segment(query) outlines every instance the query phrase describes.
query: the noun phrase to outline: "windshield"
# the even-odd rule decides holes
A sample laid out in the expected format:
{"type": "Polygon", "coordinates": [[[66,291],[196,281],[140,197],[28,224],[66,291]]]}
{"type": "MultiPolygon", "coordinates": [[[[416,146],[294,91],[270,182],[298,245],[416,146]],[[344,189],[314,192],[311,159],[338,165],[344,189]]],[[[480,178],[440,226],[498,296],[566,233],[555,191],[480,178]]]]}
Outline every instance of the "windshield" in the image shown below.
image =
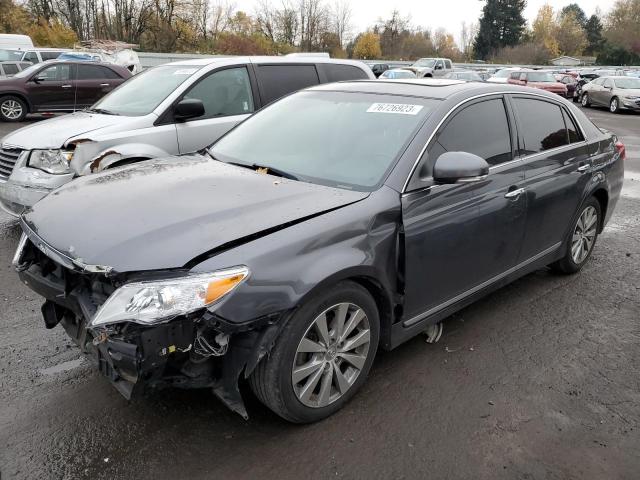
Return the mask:
{"type": "Polygon", "coordinates": [[[22,59],[23,52],[14,50],[0,49],[0,61],[18,61],[22,59]]]}
{"type": "Polygon", "coordinates": [[[435,64],[436,60],[434,59],[419,59],[412,65],[418,67],[423,67],[432,68],[435,64]]]}
{"type": "Polygon", "coordinates": [[[417,78],[413,72],[400,70],[386,70],[381,76],[381,77],[393,79],[413,78],[417,78]]]}
{"type": "Polygon", "coordinates": [[[555,78],[551,73],[541,72],[528,72],[527,75],[527,80],[531,82],[544,82],[542,83],[550,82],[554,83],[558,81],[555,78]]]}
{"type": "Polygon", "coordinates": [[[493,78],[508,78],[512,70],[504,69],[497,71],[493,76],[493,78]]]}
{"type": "Polygon", "coordinates": [[[363,191],[373,191],[384,178],[437,101],[405,97],[356,93],[311,91],[294,94],[279,101],[257,113],[226,135],[210,148],[210,154],[217,160],[249,166],[266,167],[285,176],[307,182],[363,191]]]}
{"type": "Polygon", "coordinates": [[[458,72],[457,74],[459,79],[470,81],[476,81],[480,80],[481,82],[482,78],[479,75],[473,72],[458,72]]]}
{"type": "Polygon", "coordinates": [[[25,69],[15,74],[14,77],[22,77],[20,78],[28,77],[36,72],[41,68],[43,67],[43,64],[34,64],[36,65],[32,65],[25,69]]]}
{"type": "Polygon", "coordinates": [[[620,78],[614,80],[615,86],[622,89],[640,89],[640,78],[634,78],[631,77],[627,78],[620,78]]]}
{"type": "Polygon", "coordinates": [[[128,116],[141,116],[149,114],[179,86],[199,70],[201,66],[177,65],[167,65],[156,67],[136,75],[99,101],[92,108],[102,110],[114,114],[128,116]]]}

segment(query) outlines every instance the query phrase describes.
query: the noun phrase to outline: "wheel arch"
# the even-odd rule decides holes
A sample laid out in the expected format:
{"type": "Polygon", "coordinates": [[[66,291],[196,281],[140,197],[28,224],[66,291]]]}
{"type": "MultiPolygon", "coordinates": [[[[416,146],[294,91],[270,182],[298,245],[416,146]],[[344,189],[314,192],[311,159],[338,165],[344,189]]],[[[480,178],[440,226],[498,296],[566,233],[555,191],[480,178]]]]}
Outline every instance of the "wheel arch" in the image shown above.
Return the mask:
{"type": "Polygon", "coordinates": [[[591,196],[595,197],[598,202],[599,202],[601,210],[601,216],[598,228],[598,233],[601,233],[604,227],[604,220],[606,217],[607,210],[609,202],[609,195],[606,189],[602,188],[599,188],[591,193],[591,196]]]}

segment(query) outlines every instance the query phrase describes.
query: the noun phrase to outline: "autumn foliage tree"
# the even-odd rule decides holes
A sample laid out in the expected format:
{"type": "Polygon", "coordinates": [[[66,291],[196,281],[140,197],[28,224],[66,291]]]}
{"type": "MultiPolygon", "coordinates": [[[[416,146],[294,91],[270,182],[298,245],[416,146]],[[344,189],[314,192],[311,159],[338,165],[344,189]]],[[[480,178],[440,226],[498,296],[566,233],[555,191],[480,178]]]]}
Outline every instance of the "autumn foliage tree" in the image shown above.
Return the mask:
{"type": "Polygon", "coordinates": [[[360,36],[355,45],[353,51],[353,57],[360,59],[376,59],[381,57],[382,53],[380,45],[380,36],[372,32],[366,32],[360,36]]]}

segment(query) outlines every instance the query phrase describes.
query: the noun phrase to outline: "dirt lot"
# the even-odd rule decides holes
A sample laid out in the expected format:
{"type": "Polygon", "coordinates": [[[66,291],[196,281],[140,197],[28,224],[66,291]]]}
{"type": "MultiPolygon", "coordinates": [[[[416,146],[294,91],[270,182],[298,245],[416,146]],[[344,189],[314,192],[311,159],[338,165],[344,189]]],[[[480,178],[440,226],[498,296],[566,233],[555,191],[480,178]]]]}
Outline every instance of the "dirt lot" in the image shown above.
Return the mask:
{"type": "MultiPolygon", "coordinates": [[[[598,125],[618,133],[627,144],[626,184],[614,217],[600,238],[589,265],[578,275],[564,278],[541,269],[449,318],[440,344],[428,345],[419,337],[390,353],[380,354],[365,387],[345,409],[322,423],[304,427],[287,425],[254,400],[248,401],[249,422],[227,411],[208,391],[164,391],[128,403],[82,359],[60,327],[47,332],[38,311],[42,300],[18,282],[10,263],[19,235],[16,223],[0,213],[0,470],[2,479],[148,478],[319,479],[327,478],[568,479],[637,479],[640,471],[640,165],[640,114],[613,115],[603,110],[586,111],[598,125]]],[[[10,130],[8,124],[0,124],[0,136],[10,130]]]]}

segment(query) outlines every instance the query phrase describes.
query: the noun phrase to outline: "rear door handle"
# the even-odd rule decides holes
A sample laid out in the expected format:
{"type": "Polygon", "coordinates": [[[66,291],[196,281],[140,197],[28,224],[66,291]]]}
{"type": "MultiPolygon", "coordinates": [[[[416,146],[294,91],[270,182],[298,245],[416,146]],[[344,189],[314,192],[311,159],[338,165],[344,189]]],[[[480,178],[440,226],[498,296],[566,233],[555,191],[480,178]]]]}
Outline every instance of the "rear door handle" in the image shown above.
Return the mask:
{"type": "Polygon", "coordinates": [[[589,165],[583,165],[577,168],[577,172],[582,173],[584,173],[588,171],[590,167],[589,165]]]}
{"type": "Polygon", "coordinates": [[[525,192],[525,188],[517,188],[519,189],[512,190],[508,192],[504,195],[505,198],[510,199],[514,199],[518,198],[521,194],[525,192]]]}
{"type": "Polygon", "coordinates": [[[72,85],[68,84],[64,85],[62,85],[61,88],[67,89],[72,87],[72,85]]]}

